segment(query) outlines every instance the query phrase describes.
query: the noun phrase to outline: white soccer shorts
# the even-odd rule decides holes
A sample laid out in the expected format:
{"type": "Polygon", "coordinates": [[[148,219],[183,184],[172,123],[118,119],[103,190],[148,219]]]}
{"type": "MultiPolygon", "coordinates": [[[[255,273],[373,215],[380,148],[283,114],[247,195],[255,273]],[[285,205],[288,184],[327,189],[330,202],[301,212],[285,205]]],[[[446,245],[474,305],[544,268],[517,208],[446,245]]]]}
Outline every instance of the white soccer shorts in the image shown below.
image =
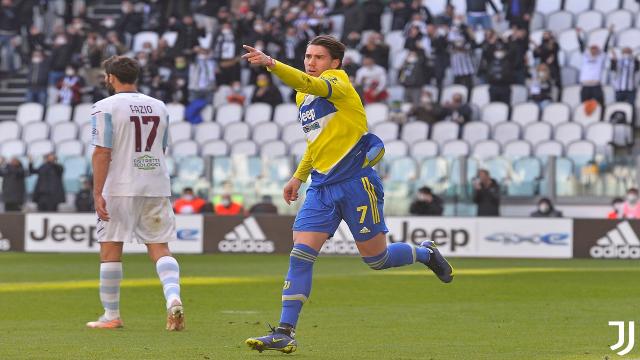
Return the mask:
{"type": "Polygon", "coordinates": [[[98,220],[96,228],[98,242],[136,242],[141,244],[156,243],[165,243],[176,239],[176,232],[175,217],[170,200],[166,197],[133,197],[111,196],[105,198],[107,210],[110,217],[109,221],[98,220]]]}

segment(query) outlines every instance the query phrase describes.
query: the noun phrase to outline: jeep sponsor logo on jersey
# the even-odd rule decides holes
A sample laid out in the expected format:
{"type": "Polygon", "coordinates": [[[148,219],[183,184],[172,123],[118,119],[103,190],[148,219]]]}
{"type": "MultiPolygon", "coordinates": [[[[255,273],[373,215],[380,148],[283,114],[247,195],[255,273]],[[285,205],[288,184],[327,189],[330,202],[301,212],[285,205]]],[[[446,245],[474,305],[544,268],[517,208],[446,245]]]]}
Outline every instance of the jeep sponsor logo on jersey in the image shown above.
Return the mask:
{"type": "Polygon", "coordinates": [[[133,163],[134,167],[140,170],[154,170],[160,167],[161,166],[160,161],[160,160],[152,156],[148,155],[143,155],[133,160],[133,163]]]}
{"type": "Polygon", "coordinates": [[[622,221],[616,220],[590,219],[588,220],[575,220],[574,227],[575,232],[574,257],[579,258],[618,259],[640,259],[640,221],[634,220],[626,220],[622,221]]]}

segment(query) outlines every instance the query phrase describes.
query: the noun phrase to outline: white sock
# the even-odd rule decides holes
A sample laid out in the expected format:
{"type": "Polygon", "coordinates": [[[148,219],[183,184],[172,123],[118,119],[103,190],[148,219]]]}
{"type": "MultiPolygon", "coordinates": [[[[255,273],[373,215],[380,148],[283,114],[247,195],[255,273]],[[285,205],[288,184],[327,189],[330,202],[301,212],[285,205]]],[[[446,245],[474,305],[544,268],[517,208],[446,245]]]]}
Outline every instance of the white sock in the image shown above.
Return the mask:
{"type": "Polygon", "coordinates": [[[166,308],[169,309],[174,301],[176,300],[181,303],[180,296],[179,273],[179,266],[177,261],[172,256],[163,256],[156,263],[156,268],[160,281],[162,282],[164,295],[166,300],[166,308]]]}
{"type": "Polygon", "coordinates": [[[123,275],[122,266],[122,262],[107,262],[100,264],[100,299],[105,310],[105,316],[107,320],[112,320],[120,317],[119,309],[120,289],[120,285],[123,275]]]}

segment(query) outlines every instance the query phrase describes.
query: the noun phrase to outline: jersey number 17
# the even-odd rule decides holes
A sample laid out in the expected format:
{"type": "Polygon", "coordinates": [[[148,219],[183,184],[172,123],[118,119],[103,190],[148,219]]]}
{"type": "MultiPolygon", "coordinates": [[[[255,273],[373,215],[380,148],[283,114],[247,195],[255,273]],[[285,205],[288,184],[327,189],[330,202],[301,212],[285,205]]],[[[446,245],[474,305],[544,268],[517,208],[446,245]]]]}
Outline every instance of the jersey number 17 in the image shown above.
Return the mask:
{"type": "Polygon", "coordinates": [[[141,152],[142,135],[141,132],[141,123],[146,125],[153,122],[153,125],[148,137],[146,143],[145,151],[150,151],[153,144],[155,140],[157,134],[157,130],[160,120],[160,116],[131,116],[130,121],[134,124],[135,128],[135,152],[141,152]]]}

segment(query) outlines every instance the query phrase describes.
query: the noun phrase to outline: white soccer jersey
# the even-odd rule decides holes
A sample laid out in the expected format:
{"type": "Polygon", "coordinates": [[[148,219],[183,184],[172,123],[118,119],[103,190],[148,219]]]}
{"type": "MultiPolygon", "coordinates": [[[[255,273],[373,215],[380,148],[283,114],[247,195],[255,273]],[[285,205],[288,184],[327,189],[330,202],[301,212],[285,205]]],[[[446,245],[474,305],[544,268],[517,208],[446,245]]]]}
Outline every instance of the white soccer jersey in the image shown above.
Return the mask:
{"type": "Polygon", "coordinates": [[[102,196],[129,196],[162,197],[170,196],[170,179],[167,169],[164,152],[168,143],[168,125],[169,121],[167,109],[163,102],[140,93],[126,92],[121,92],[100,101],[94,104],[91,115],[93,144],[97,146],[111,148],[111,161],[102,196]]]}

